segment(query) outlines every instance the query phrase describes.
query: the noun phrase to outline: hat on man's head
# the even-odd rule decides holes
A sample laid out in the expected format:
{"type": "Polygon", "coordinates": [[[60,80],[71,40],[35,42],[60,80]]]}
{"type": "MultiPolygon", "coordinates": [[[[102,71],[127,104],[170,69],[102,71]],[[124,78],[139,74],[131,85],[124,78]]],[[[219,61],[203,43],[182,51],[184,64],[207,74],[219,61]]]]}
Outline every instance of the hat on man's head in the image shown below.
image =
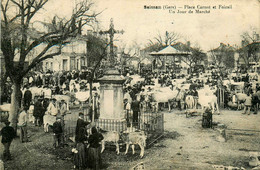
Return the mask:
{"type": "Polygon", "coordinates": [[[83,116],[85,115],[81,112],[79,112],[79,116],[83,116]]]}
{"type": "Polygon", "coordinates": [[[7,120],[4,122],[6,126],[10,125],[10,122],[7,120]]]}

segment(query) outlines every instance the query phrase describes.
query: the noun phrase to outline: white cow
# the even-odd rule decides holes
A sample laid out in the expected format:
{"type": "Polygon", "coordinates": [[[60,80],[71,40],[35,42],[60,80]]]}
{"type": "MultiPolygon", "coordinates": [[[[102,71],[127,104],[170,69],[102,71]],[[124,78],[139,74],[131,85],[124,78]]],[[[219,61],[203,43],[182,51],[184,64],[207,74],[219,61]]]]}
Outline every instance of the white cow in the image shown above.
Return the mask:
{"type": "Polygon", "coordinates": [[[69,105],[71,98],[69,95],[54,95],[51,97],[57,100],[57,102],[61,102],[59,101],[64,100],[65,101],[67,106],[67,110],[69,110],[69,105]]]}
{"type": "Polygon", "coordinates": [[[122,136],[123,141],[126,143],[126,149],[125,154],[129,153],[128,152],[128,150],[131,143],[132,147],[132,154],[136,153],[135,152],[134,147],[135,144],[138,144],[139,145],[141,149],[140,155],[141,159],[144,155],[144,150],[146,145],[146,141],[147,137],[143,131],[141,132],[137,132],[123,133],[122,136]]]}
{"type": "Polygon", "coordinates": [[[185,99],[186,107],[187,105],[186,109],[193,109],[195,105],[195,101],[193,96],[189,95],[187,95],[185,99]]]}
{"type": "Polygon", "coordinates": [[[244,93],[236,93],[235,95],[236,99],[234,100],[236,100],[238,105],[238,109],[241,109],[242,108],[242,104],[240,103],[244,103],[245,99],[246,101],[247,95],[244,93]]]}
{"type": "Polygon", "coordinates": [[[218,102],[217,104],[217,99],[216,95],[214,95],[213,91],[212,91],[209,89],[200,89],[202,90],[198,90],[198,94],[199,98],[198,97],[198,102],[201,106],[203,110],[209,107],[213,108],[212,109],[212,114],[213,114],[215,110],[215,106],[217,110],[218,115],[220,113],[219,111],[218,102]]]}
{"type": "Polygon", "coordinates": [[[35,96],[43,96],[43,88],[33,87],[29,88],[30,92],[31,91],[32,94],[32,98],[33,100],[35,96]]]}
{"type": "Polygon", "coordinates": [[[184,95],[184,91],[182,90],[172,90],[168,87],[164,87],[166,88],[162,88],[159,90],[154,91],[151,95],[152,97],[152,99],[155,103],[155,109],[157,113],[158,111],[158,107],[159,103],[167,103],[168,101],[168,108],[170,112],[171,110],[171,101],[174,100],[178,101],[183,99],[184,95]]]}
{"type": "Polygon", "coordinates": [[[105,143],[108,142],[113,142],[116,146],[116,151],[118,155],[120,153],[119,148],[119,141],[120,137],[119,132],[107,131],[109,132],[101,132],[104,138],[101,142],[102,146],[101,153],[104,151],[105,147],[105,143]]]}

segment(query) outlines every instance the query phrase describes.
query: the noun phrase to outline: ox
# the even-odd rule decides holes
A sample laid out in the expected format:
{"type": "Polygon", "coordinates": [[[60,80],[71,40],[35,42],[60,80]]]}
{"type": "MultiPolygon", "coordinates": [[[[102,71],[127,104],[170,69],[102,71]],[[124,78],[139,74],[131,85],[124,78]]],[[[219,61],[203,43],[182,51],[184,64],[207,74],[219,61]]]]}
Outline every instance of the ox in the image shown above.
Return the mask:
{"type": "Polygon", "coordinates": [[[43,96],[44,91],[43,88],[34,87],[30,87],[29,91],[30,90],[32,94],[32,98],[33,100],[35,96],[43,96]]]}
{"type": "Polygon", "coordinates": [[[108,132],[101,130],[100,131],[104,137],[104,138],[101,142],[102,146],[101,153],[105,150],[105,143],[108,142],[113,142],[116,146],[116,151],[118,155],[120,153],[119,148],[119,141],[121,136],[122,141],[126,144],[126,148],[125,155],[126,153],[127,155],[130,144],[132,145],[132,150],[134,155],[135,152],[134,147],[135,143],[139,145],[141,150],[140,155],[141,159],[144,155],[144,151],[146,144],[146,139],[147,137],[144,132],[125,132],[120,135],[120,133],[118,132],[114,132],[110,131],[108,132]]]}
{"type": "Polygon", "coordinates": [[[119,150],[119,143],[120,137],[119,132],[108,131],[108,132],[101,130],[100,131],[102,134],[104,138],[101,142],[102,146],[101,153],[104,151],[105,147],[105,143],[108,142],[113,142],[116,146],[116,151],[118,155],[120,151],[119,150]]]}
{"type": "Polygon", "coordinates": [[[147,137],[143,131],[141,132],[137,132],[123,133],[122,135],[122,139],[126,144],[126,149],[125,154],[129,153],[128,152],[128,150],[131,143],[132,147],[132,154],[136,153],[135,152],[134,147],[135,144],[138,144],[141,150],[140,155],[141,159],[144,155],[144,150],[146,145],[146,141],[147,137]]]}
{"type": "Polygon", "coordinates": [[[217,99],[216,95],[213,94],[213,91],[212,91],[208,89],[201,89],[203,90],[198,90],[198,94],[199,98],[198,97],[198,102],[201,106],[203,110],[209,107],[213,108],[212,109],[212,114],[214,114],[215,108],[216,107],[218,115],[220,113],[219,111],[218,102],[217,104],[217,99]]]}
{"type": "Polygon", "coordinates": [[[185,99],[186,107],[186,109],[193,109],[195,105],[195,101],[193,96],[189,95],[187,95],[185,99]]]}
{"type": "Polygon", "coordinates": [[[246,101],[247,95],[243,93],[236,93],[235,95],[238,106],[237,110],[238,108],[238,110],[241,109],[242,109],[242,103],[244,103],[245,99],[246,101]]]}
{"type": "Polygon", "coordinates": [[[184,91],[182,90],[171,90],[170,88],[166,87],[167,88],[162,88],[159,90],[157,90],[152,93],[151,92],[152,104],[154,109],[153,110],[157,112],[158,112],[159,108],[159,104],[162,103],[168,103],[168,110],[171,111],[171,103],[172,101],[176,101],[181,102],[183,99],[184,101],[184,91]]]}
{"type": "Polygon", "coordinates": [[[70,96],[66,95],[53,95],[52,97],[58,101],[56,102],[61,102],[61,100],[64,100],[66,103],[67,109],[69,112],[69,105],[71,98],[70,96]]]}

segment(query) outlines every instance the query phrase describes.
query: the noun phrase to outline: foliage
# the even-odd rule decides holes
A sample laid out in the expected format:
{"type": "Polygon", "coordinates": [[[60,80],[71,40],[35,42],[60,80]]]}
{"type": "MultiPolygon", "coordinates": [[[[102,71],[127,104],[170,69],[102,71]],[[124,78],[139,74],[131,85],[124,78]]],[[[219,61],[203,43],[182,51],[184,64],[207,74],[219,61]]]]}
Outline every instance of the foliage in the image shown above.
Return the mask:
{"type": "Polygon", "coordinates": [[[177,42],[176,41],[180,39],[180,35],[178,33],[174,32],[170,32],[166,31],[164,35],[162,35],[158,33],[157,36],[152,39],[150,39],[148,44],[146,46],[144,50],[145,51],[147,52],[158,51],[169,45],[172,45],[177,42]]]}
{"type": "Polygon", "coordinates": [[[258,54],[260,50],[260,42],[259,31],[257,34],[257,29],[255,28],[253,28],[249,31],[244,32],[241,36],[242,40],[242,46],[238,51],[240,55],[240,56],[244,62],[247,69],[249,67],[249,63],[250,61],[255,62],[259,62],[260,59],[258,54]]]}
{"type": "Polygon", "coordinates": [[[83,0],[76,4],[72,15],[68,18],[60,18],[56,15],[50,22],[37,21],[37,25],[35,28],[33,21],[34,18],[49,0],[3,0],[1,3],[1,32],[2,30],[1,39],[1,49],[3,53],[6,71],[12,82],[13,88],[11,98],[11,107],[9,115],[9,119],[13,127],[17,130],[17,121],[19,105],[21,101],[19,97],[22,80],[27,73],[38,64],[47,59],[57,55],[61,54],[61,48],[68,43],[81,32],[81,28],[86,25],[89,25],[96,21],[96,16],[100,13],[95,13],[89,9],[94,5],[88,0],[83,0]],[[27,67],[30,56],[34,56],[27,67]]]}
{"type": "Polygon", "coordinates": [[[105,40],[104,40],[99,37],[92,34],[88,34],[87,37],[87,55],[89,67],[94,67],[97,62],[98,64],[98,62],[103,55],[106,56],[107,56],[107,52],[105,50],[105,54],[103,54],[104,52],[105,47],[106,49],[106,44],[105,40]]]}
{"type": "Polygon", "coordinates": [[[213,62],[218,68],[223,67],[229,69],[234,67],[234,58],[235,48],[229,45],[230,44],[226,45],[222,43],[221,43],[219,47],[215,49],[210,50],[210,55],[213,60],[213,62]]]}
{"type": "Polygon", "coordinates": [[[7,72],[12,81],[20,82],[26,74],[29,71],[42,61],[46,59],[60,54],[62,46],[69,42],[69,38],[76,36],[84,25],[90,24],[95,21],[95,17],[98,15],[93,12],[90,12],[90,8],[93,4],[85,0],[82,1],[76,5],[73,15],[69,19],[61,18],[56,16],[48,23],[40,21],[37,23],[41,25],[41,29],[35,28],[32,23],[34,17],[44,6],[49,0],[23,0],[19,1],[11,0],[6,0],[1,2],[2,13],[1,24],[2,31],[1,38],[1,49],[3,53],[7,72]],[[34,58],[31,62],[28,67],[25,67],[26,60],[33,53],[34,58]],[[18,57],[17,65],[13,64],[15,63],[14,58],[18,57]],[[19,11],[15,13],[11,11],[19,11]]]}

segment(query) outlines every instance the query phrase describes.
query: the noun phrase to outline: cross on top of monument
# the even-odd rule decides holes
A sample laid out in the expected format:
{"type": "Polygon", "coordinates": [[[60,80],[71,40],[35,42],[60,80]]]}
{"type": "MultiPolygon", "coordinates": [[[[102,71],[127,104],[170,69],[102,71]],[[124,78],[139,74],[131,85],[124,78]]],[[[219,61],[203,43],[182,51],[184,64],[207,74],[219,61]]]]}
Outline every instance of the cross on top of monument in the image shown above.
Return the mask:
{"type": "Polygon", "coordinates": [[[113,43],[114,34],[118,33],[123,34],[124,32],[123,30],[119,31],[120,30],[115,30],[114,27],[113,18],[111,18],[110,21],[110,26],[109,30],[105,31],[101,31],[98,33],[103,34],[109,34],[110,38],[110,55],[109,59],[110,63],[110,66],[114,66],[115,63],[114,58],[113,43]]]}

